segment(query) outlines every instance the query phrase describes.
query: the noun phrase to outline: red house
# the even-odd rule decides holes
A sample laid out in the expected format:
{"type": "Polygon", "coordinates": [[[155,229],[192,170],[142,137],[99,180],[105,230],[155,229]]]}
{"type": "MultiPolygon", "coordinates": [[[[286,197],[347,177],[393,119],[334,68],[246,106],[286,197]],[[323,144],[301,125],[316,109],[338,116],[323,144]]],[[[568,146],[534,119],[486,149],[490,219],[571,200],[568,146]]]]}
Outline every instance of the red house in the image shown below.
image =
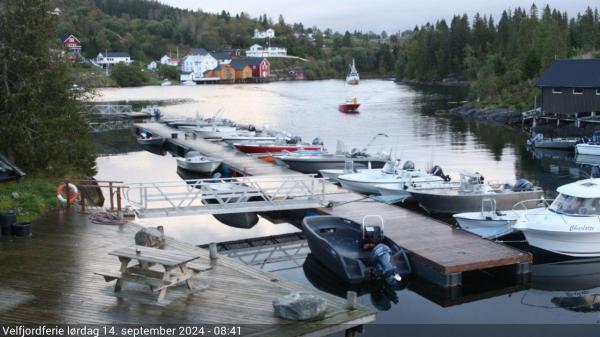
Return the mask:
{"type": "Polygon", "coordinates": [[[62,43],[63,47],[69,51],[69,52],[74,53],[80,54],[82,48],[81,43],[78,38],[77,38],[73,35],[63,35],[61,38],[62,43]]]}
{"type": "Polygon", "coordinates": [[[252,70],[252,76],[254,81],[259,82],[268,82],[270,75],[270,65],[269,61],[265,58],[247,58],[246,61],[252,70]]]}

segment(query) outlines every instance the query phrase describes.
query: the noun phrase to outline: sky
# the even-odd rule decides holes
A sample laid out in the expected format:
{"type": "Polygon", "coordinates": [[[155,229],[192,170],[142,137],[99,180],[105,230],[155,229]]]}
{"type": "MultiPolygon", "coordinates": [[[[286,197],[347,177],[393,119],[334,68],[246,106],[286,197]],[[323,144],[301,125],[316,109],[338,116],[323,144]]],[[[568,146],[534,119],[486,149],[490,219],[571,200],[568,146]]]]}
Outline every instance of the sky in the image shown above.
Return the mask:
{"type": "MultiPolygon", "coordinates": [[[[281,13],[287,23],[301,22],[305,27],[317,26],[322,29],[330,28],[341,32],[354,30],[380,32],[384,30],[389,33],[411,29],[416,25],[421,25],[428,22],[432,23],[442,18],[449,19],[455,14],[467,13],[471,19],[478,11],[482,15],[493,15],[496,22],[504,9],[520,7],[529,8],[533,1],[503,0],[386,0],[234,0],[159,0],[162,2],[177,7],[196,10],[201,9],[206,12],[220,12],[224,9],[233,15],[243,11],[254,17],[265,13],[276,21],[281,13]]],[[[592,0],[548,0],[544,2],[535,2],[539,10],[547,4],[553,8],[557,8],[568,13],[570,17],[584,11],[588,7],[600,7],[600,3],[592,0]]]]}

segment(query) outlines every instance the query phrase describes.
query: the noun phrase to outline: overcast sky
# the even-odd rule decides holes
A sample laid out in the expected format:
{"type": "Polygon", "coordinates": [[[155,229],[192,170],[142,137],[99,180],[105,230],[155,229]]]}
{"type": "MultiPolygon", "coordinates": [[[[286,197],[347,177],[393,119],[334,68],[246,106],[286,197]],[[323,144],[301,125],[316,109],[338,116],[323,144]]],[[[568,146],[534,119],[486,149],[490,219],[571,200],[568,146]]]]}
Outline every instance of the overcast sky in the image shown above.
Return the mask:
{"type": "MultiPolygon", "coordinates": [[[[173,6],[197,10],[201,9],[206,12],[219,12],[224,9],[233,15],[243,11],[254,17],[265,13],[276,21],[281,13],[287,22],[302,22],[305,27],[316,26],[323,29],[328,28],[339,31],[356,30],[380,32],[384,29],[389,33],[413,28],[415,26],[435,21],[442,18],[448,18],[455,14],[467,13],[470,18],[477,12],[488,15],[492,14],[497,21],[503,9],[509,8],[524,7],[528,9],[533,1],[503,0],[409,0],[264,0],[159,0],[173,6]]],[[[535,2],[539,9],[548,4],[568,13],[572,16],[584,11],[588,6],[598,6],[599,2],[590,0],[553,0],[544,2],[535,2]]]]}

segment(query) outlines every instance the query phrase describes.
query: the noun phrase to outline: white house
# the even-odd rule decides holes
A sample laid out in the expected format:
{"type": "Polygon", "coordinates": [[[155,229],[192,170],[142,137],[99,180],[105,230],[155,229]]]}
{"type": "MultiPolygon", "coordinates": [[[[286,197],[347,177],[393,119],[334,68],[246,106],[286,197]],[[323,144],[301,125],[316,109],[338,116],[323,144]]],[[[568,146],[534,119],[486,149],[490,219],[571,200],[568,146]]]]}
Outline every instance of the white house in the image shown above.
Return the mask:
{"type": "Polygon", "coordinates": [[[100,52],[96,57],[95,62],[100,66],[104,68],[114,65],[118,63],[124,63],[129,64],[133,62],[128,53],[124,52],[106,52],[104,53],[100,52]]]}
{"type": "Polygon", "coordinates": [[[150,71],[156,71],[157,67],[157,63],[154,61],[150,62],[147,66],[147,69],[150,71]]]}
{"type": "Polygon", "coordinates": [[[253,38],[255,39],[259,39],[274,38],[275,36],[275,31],[272,29],[270,28],[265,31],[260,31],[257,29],[254,30],[254,34],[253,38]]]}
{"type": "Polygon", "coordinates": [[[204,49],[202,47],[197,49],[193,49],[187,56],[183,58],[181,68],[181,72],[180,81],[188,81],[190,80],[195,81],[202,80],[206,71],[212,70],[216,68],[219,64],[218,60],[204,49]]]}
{"type": "Polygon", "coordinates": [[[160,64],[164,65],[173,66],[178,66],[179,64],[179,59],[175,57],[167,56],[169,55],[164,55],[160,60],[160,64]]]}
{"type": "Polygon", "coordinates": [[[251,57],[287,57],[287,50],[285,47],[273,45],[267,46],[266,48],[258,44],[253,44],[246,52],[246,56],[251,57]]]}

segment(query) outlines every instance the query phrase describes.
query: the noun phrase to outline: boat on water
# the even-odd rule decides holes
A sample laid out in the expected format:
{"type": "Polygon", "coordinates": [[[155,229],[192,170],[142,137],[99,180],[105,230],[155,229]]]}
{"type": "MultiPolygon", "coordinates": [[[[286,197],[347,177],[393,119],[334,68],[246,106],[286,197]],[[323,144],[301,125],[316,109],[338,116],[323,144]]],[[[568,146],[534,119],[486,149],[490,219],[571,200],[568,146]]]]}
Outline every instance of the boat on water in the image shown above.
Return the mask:
{"type": "Polygon", "coordinates": [[[188,80],[181,82],[181,85],[188,86],[195,86],[198,84],[194,81],[190,80],[188,80]]]}
{"type": "Polygon", "coordinates": [[[539,187],[535,186],[530,182],[524,179],[517,180],[514,185],[506,184],[492,184],[484,181],[484,177],[480,174],[476,172],[463,171],[460,175],[460,181],[458,184],[450,182],[441,185],[429,184],[416,185],[410,186],[408,190],[415,201],[419,203],[420,207],[429,213],[436,214],[452,214],[468,212],[474,212],[480,209],[483,199],[494,199],[499,210],[507,210],[512,209],[514,205],[522,201],[527,200],[540,199],[544,191],[539,187]]]}
{"type": "Polygon", "coordinates": [[[152,146],[157,146],[162,145],[165,141],[164,137],[155,136],[146,131],[142,131],[137,138],[137,143],[141,145],[152,146]]]}
{"type": "Polygon", "coordinates": [[[480,212],[469,212],[454,214],[453,217],[457,222],[460,228],[486,239],[495,239],[509,234],[515,232],[512,227],[522,214],[523,210],[516,210],[498,211],[496,208],[496,203],[494,199],[483,199],[480,212]]]}
{"type": "Polygon", "coordinates": [[[532,138],[527,141],[528,144],[537,148],[555,149],[566,150],[572,150],[577,144],[581,142],[579,138],[545,138],[543,134],[538,134],[532,138]]]}
{"type": "Polygon", "coordinates": [[[217,158],[205,156],[196,151],[190,151],[183,157],[176,157],[177,166],[182,169],[190,171],[195,172],[206,174],[212,174],[221,164],[222,160],[217,158]]]}
{"type": "Polygon", "coordinates": [[[171,86],[172,84],[172,82],[168,80],[165,80],[161,82],[161,86],[171,86]]]}
{"type": "Polygon", "coordinates": [[[600,130],[593,131],[592,139],[587,142],[582,143],[575,145],[575,152],[579,155],[600,155],[600,130]]]}
{"type": "Polygon", "coordinates": [[[359,112],[358,109],[360,107],[360,103],[358,101],[356,97],[355,97],[351,99],[348,99],[343,103],[338,106],[338,110],[341,112],[346,113],[355,113],[359,112]]]}
{"type": "Polygon", "coordinates": [[[354,168],[359,169],[378,169],[383,167],[390,158],[390,155],[386,153],[378,153],[373,156],[368,154],[366,148],[362,150],[355,148],[350,152],[346,151],[344,143],[338,140],[335,153],[331,153],[321,152],[313,154],[308,154],[297,152],[286,153],[273,156],[279,164],[286,166],[293,170],[307,174],[317,174],[321,170],[330,170],[343,169],[346,165],[347,160],[351,160],[354,168]]]}
{"type": "MultiPolygon", "coordinates": [[[[551,204],[544,207],[525,210],[522,217],[515,223],[514,228],[522,232],[530,245],[548,251],[564,255],[578,257],[600,257],[600,178],[590,178],[561,186],[556,190],[559,194],[551,204]]],[[[516,209],[522,205],[515,205],[516,209]]]]}
{"type": "Polygon", "coordinates": [[[429,172],[430,174],[442,178],[440,179],[427,180],[421,179],[397,181],[393,183],[389,183],[374,185],[380,195],[388,197],[393,197],[395,200],[404,202],[405,201],[411,200],[411,195],[408,189],[413,186],[445,186],[452,179],[447,175],[445,175],[441,167],[436,164],[429,172]]]}
{"type": "MultiPolygon", "coordinates": [[[[252,200],[251,194],[256,192],[254,188],[229,181],[219,182],[217,178],[214,183],[203,184],[202,189],[204,194],[209,196],[214,193],[215,198],[206,198],[203,202],[210,204],[245,202],[252,200]]],[[[229,226],[239,228],[250,228],[258,224],[259,218],[256,212],[241,212],[239,213],[217,214],[213,214],[214,217],[221,222],[229,226]]]]}
{"type": "Polygon", "coordinates": [[[330,216],[310,216],[303,219],[302,226],[312,255],[320,262],[344,281],[350,284],[358,284],[375,280],[383,280],[390,285],[399,284],[402,279],[410,275],[411,271],[411,266],[404,249],[384,235],[383,221],[380,216],[365,216],[362,224],[340,217],[330,216]],[[366,220],[375,217],[381,221],[377,224],[368,224],[366,220]]]}
{"type": "Polygon", "coordinates": [[[252,154],[263,154],[280,153],[285,151],[289,152],[304,151],[323,151],[323,143],[319,138],[315,138],[311,144],[303,142],[300,137],[293,137],[290,139],[277,138],[274,142],[247,142],[235,143],[232,145],[243,153],[252,154]]]}
{"type": "Polygon", "coordinates": [[[360,80],[358,72],[356,68],[355,61],[353,57],[352,62],[353,63],[349,65],[349,72],[347,76],[346,77],[346,83],[351,85],[355,85],[359,84],[359,80],[360,80]]]}
{"type": "Polygon", "coordinates": [[[406,161],[401,168],[399,159],[397,162],[388,161],[381,170],[369,170],[357,173],[342,175],[337,178],[343,188],[357,192],[367,194],[379,194],[378,185],[399,184],[397,183],[406,184],[413,182],[444,182],[444,178],[422,170],[415,169],[413,161],[406,161]]]}
{"type": "Polygon", "coordinates": [[[235,126],[217,126],[213,125],[209,126],[196,127],[190,130],[193,133],[199,138],[214,139],[222,139],[223,137],[227,137],[234,136],[239,134],[239,132],[235,126]]]}

